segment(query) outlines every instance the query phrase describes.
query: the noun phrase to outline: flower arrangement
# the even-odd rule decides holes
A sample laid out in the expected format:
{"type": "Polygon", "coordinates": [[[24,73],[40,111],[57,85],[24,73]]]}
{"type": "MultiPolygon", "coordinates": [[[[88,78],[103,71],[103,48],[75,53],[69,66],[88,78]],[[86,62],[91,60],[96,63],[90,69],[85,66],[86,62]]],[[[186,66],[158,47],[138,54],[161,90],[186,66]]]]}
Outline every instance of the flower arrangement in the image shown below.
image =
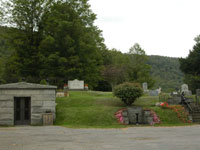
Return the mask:
{"type": "Polygon", "coordinates": [[[125,109],[121,109],[115,113],[115,117],[116,117],[119,123],[124,124],[124,121],[122,113],[125,109]]]}
{"type": "Polygon", "coordinates": [[[168,103],[166,102],[162,102],[161,104],[160,102],[160,106],[163,108],[168,108],[168,103]]]}
{"type": "MultiPolygon", "coordinates": [[[[150,110],[150,116],[153,117],[153,121],[150,125],[158,124],[162,122],[161,121],[159,117],[158,116],[155,111],[151,110],[148,109],[149,112],[150,110]]],[[[115,117],[117,118],[118,122],[125,125],[124,121],[123,114],[122,114],[125,109],[126,111],[126,108],[122,109],[121,109],[115,113],[115,117]]]]}
{"type": "Polygon", "coordinates": [[[64,89],[68,88],[68,84],[65,83],[63,87],[64,89]]]}
{"type": "Polygon", "coordinates": [[[151,125],[158,124],[162,123],[161,122],[160,118],[158,116],[155,111],[151,110],[151,112],[150,113],[153,118],[153,121],[151,125]]]}
{"type": "Polygon", "coordinates": [[[188,116],[189,114],[183,106],[179,105],[171,105],[173,106],[168,106],[168,108],[173,110],[177,115],[179,119],[185,123],[191,123],[191,119],[190,121],[188,116]]]}

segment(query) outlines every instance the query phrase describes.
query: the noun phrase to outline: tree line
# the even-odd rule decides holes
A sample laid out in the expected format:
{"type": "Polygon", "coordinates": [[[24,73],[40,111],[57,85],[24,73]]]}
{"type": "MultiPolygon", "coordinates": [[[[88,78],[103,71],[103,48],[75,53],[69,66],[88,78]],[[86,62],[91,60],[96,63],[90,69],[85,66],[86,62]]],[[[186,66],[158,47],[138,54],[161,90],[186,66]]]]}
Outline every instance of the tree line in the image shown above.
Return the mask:
{"type": "Polygon", "coordinates": [[[36,83],[46,80],[51,84],[61,87],[69,80],[78,79],[83,80],[88,84],[90,89],[108,91],[118,84],[128,81],[140,83],[147,82],[149,88],[156,88],[159,86],[169,90],[169,86],[175,87],[182,83],[183,75],[178,68],[179,64],[178,59],[161,57],[147,56],[142,48],[136,43],[130,48],[129,52],[124,54],[115,49],[109,50],[104,43],[102,32],[94,23],[96,16],[91,10],[88,0],[33,0],[29,1],[25,0],[10,0],[3,3],[0,13],[1,24],[0,31],[0,83],[6,83],[24,81],[36,83]],[[168,68],[168,70],[161,70],[164,68],[168,68]]]}

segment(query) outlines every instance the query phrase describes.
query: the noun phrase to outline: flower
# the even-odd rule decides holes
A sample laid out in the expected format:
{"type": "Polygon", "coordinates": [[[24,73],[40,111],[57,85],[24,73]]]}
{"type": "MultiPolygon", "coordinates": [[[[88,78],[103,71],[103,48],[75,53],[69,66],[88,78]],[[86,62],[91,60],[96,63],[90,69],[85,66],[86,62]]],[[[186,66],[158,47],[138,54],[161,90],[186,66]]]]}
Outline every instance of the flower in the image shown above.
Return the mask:
{"type": "Polygon", "coordinates": [[[122,113],[125,109],[122,109],[120,110],[115,113],[115,117],[116,117],[119,123],[124,124],[124,119],[122,113]]]}
{"type": "Polygon", "coordinates": [[[191,119],[190,121],[188,115],[190,114],[187,112],[183,106],[179,105],[175,105],[173,106],[168,106],[168,108],[173,110],[177,115],[177,116],[182,122],[187,123],[191,123],[191,119]]]}
{"type": "Polygon", "coordinates": [[[168,107],[168,103],[167,102],[163,102],[159,105],[163,108],[167,108],[168,107]]]}

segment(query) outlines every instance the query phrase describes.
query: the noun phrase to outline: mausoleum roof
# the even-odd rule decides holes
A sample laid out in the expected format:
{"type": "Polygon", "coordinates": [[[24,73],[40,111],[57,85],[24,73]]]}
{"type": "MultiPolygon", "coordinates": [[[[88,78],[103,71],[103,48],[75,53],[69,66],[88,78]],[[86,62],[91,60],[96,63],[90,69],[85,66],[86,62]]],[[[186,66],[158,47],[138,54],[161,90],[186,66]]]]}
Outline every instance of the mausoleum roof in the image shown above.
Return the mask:
{"type": "Polygon", "coordinates": [[[57,86],[45,85],[38,84],[32,83],[23,82],[20,82],[16,83],[4,84],[0,85],[0,89],[57,89],[57,86]]]}

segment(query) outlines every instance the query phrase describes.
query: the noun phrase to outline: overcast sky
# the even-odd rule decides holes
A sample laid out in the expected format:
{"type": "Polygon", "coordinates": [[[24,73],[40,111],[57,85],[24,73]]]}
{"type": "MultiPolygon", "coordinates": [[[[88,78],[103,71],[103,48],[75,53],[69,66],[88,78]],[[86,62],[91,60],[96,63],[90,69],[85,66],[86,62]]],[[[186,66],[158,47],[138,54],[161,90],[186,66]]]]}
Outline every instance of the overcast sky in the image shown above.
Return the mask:
{"type": "Polygon", "coordinates": [[[103,36],[105,40],[105,43],[109,49],[115,48],[123,52],[128,52],[130,48],[135,43],[139,43],[140,45],[145,51],[147,55],[158,55],[176,57],[186,57],[189,53],[195,43],[194,40],[195,37],[200,34],[200,0],[90,0],[91,7],[93,12],[97,15],[97,19],[95,23],[103,32],[103,36]]]}

